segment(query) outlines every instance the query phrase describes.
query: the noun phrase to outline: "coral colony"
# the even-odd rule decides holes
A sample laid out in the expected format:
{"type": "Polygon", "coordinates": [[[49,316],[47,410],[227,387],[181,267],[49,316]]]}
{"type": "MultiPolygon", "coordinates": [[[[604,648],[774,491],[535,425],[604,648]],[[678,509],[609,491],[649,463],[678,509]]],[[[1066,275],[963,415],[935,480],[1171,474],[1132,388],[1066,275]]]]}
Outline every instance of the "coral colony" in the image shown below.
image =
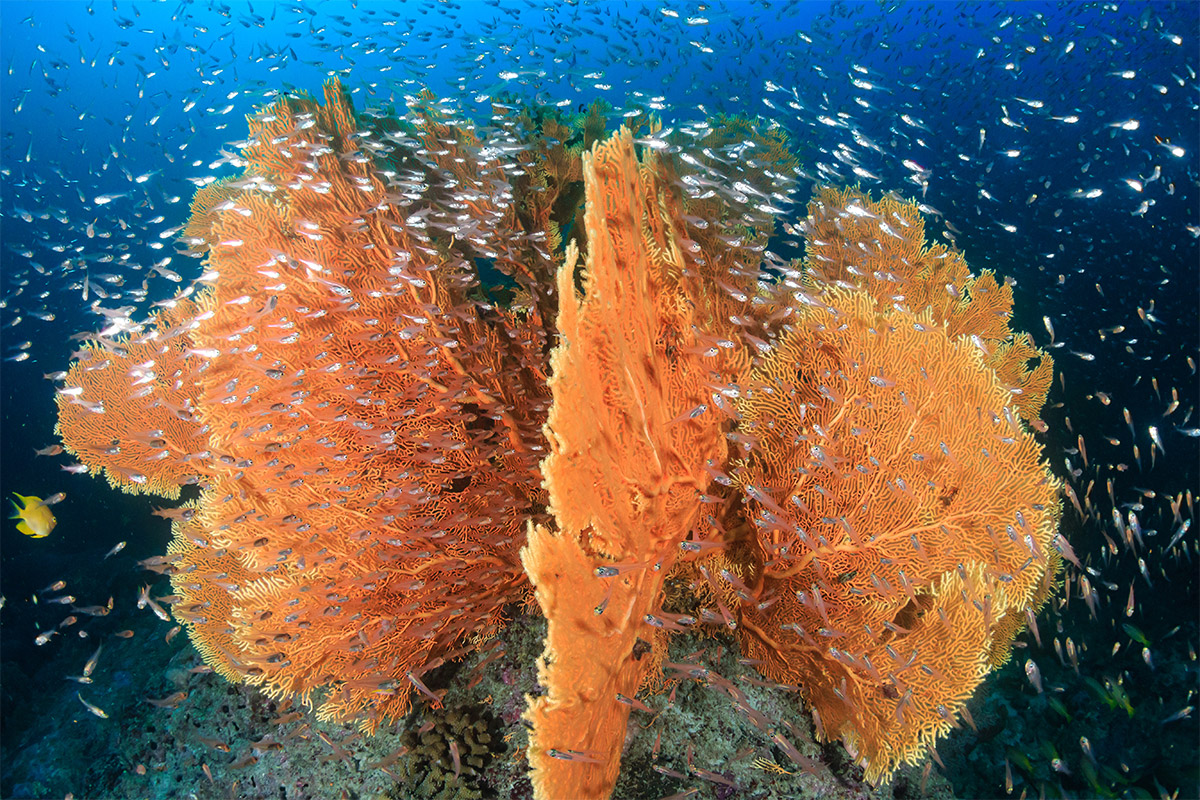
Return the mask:
{"type": "Polygon", "coordinates": [[[63,444],[123,491],[195,497],[172,513],[174,538],[161,564],[176,590],[171,609],[209,665],[226,678],[315,705],[319,718],[355,722],[367,733],[407,713],[414,702],[442,703],[426,673],[474,648],[501,652],[497,634],[514,603],[539,608],[549,622],[536,696],[528,697],[529,763],[537,797],[607,797],[616,781],[629,713],[673,675],[710,680],[801,768],[811,768],[778,722],[745,707],[739,690],[696,661],[667,662],[667,641],[676,631],[733,632],[744,659],[766,679],[799,687],[821,738],[841,740],[874,782],[927,758],[987,673],[1007,660],[1013,637],[1038,614],[1070,549],[1058,532],[1060,490],[1033,435],[1052,376],[1051,358],[1009,327],[1012,291],[941,245],[929,246],[915,204],[849,189],[817,188],[800,225],[781,225],[797,166],[780,131],[721,116],[685,140],[642,115],[608,135],[603,114],[497,109],[487,140],[428,95],[410,98],[405,116],[357,115],[336,80],[323,98],[287,97],[251,116],[237,176],[198,191],[183,243],[206,258],[204,274],[137,330],[91,342],[70,369],[58,399],[63,444]],[[804,240],[804,260],[787,262],[767,246],[787,234],[804,240]]]}

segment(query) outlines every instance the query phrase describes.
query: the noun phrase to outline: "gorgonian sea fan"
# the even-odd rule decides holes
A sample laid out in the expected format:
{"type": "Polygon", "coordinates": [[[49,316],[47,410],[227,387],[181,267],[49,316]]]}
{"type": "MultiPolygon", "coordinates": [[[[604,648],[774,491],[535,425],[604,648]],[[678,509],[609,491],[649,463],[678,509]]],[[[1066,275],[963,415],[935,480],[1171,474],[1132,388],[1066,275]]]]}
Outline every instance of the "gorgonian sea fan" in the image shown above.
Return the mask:
{"type": "MultiPolygon", "coordinates": [[[[405,712],[422,675],[468,643],[492,637],[507,605],[529,593],[517,555],[527,523],[543,506],[536,474],[546,404],[544,332],[536,310],[515,314],[478,299],[473,260],[484,247],[502,248],[509,261],[524,259],[535,243],[512,235],[500,244],[463,232],[502,217],[503,173],[464,131],[442,127],[431,108],[417,106],[408,132],[387,138],[360,128],[338,83],[329,84],[324,106],[303,98],[282,100],[252,118],[245,174],[201,192],[187,233],[191,246],[207,252],[207,287],[186,303],[191,316],[176,324],[175,313],[123,344],[101,369],[90,359],[75,363],[67,380],[84,385],[83,400],[122,410],[123,442],[152,436],[150,462],[159,473],[198,475],[201,496],[174,526],[172,583],[180,599],[173,607],[202,653],[225,677],[258,685],[277,697],[322,695],[321,717],[358,720],[367,729],[405,712]],[[474,198],[468,223],[459,210],[406,208],[406,186],[455,184],[454,193],[427,195],[429,202],[474,198]],[[137,406],[127,402],[131,376],[144,358],[161,379],[137,406]],[[193,410],[187,425],[160,422],[178,405],[193,410]],[[458,222],[457,236],[436,228],[449,216],[458,222]]],[[[60,423],[69,442],[90,437],[74,420],[89,418],[69,403],[60,423]]],[[[114,453],[77,447],[81,457],[112,470],[125,466],[114,453]]]]}
{"type": "Polygon", "coordinates": [[[601,140],[594,113],[575,126],[525,115],[484,142],[467,123],[449,121],[427,95],[414,99],[405,119],[357,117],[338,83],[329,83],[323,105],[304,97],[284,98],[251,118],[243,174],[200,190],[184,240],[207,258],[200,285],[121,341],[97,339],[72,366],[59,399],[61,435],[70,450],[121,488],[177,496],[181,485],[199,484],[199,496],[177,512],[169,558],[176,614],[209,664],[226,677],[317,704],[321,718],[356,721],[368,731],[405,713],[427,672],[498,632],[507,604],[535,596],[550,625],[539,675],[546,692],[530,699],[530,759],[537,796],[607,796],[615,783],[632,696],[658,688],[670,633],[686,629],[733,630],[745,653],[770,678],[800,684],[822,736],[841,738],[877,781],[926,754],[1052,590],[1059,565],[1058,488],[1027,425],[1037,419],[1050,384],[1051,359],[1008,326],[1013,294],[988,271],[973,277],[959,253],[928,243],[915,205],[850,190],[818,189],[808,210],[805,263],[786,265],[767,249],[794,167],[780,132],[724,119],[702,152],[683,161],[667,147],[640,148],[632,129],[656,126],[643,120],[601,140]],[[507,275],[511,304],[493,303],[479,281],[481,264],[507,275]]]}

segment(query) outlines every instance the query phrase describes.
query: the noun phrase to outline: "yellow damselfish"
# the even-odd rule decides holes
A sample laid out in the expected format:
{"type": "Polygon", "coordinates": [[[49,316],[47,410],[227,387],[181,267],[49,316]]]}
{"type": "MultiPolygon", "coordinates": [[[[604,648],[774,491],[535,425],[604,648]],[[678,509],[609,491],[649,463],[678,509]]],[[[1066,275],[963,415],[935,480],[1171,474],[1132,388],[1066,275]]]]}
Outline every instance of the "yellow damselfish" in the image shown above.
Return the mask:
{"type": "Polygon", "coordinates": [[[31,496],[26,497],[14,492],[14,496],[20,500],[23,505],[18,505],[16,501],[12,501],[16,510],[10,519],[19,519],[17,527],[23,534],[36,538],[43,538],[49,535],[55,526],[57,521],[46,502],[37,497],[31,496]]]}

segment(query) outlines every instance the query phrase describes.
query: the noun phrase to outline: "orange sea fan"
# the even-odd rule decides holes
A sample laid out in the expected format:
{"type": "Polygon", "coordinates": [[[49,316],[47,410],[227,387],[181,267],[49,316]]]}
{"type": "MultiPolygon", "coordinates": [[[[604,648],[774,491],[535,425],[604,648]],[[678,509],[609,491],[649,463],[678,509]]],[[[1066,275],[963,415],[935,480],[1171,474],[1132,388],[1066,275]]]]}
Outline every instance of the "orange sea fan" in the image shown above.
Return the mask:
{"type": "MultiPolygon", "coordinates": [[[[458,158],[421,157],[423,136],[451,140],[453,129],[417,112],[410,141],[361,127],[338,83],[327,85],[324,106],[302,97],[281,101],[252,118],[247,170],[241,178],[224,182],[197,201],[188,236],[208,252],[205,290],[142,338],[169,341],[177,366],[171,403],[191,411],[190,428],[162,431],[166,477],[149,488],[176,495],[186,466],[204,489],[186,519],[176,522],[171,552],[179,618],[206,659],[224,676],[262,686],[270,695],[319,702],[322,718],[354,720],[368,730],[407,711],[413,690],[429,693],[420,676],[497,630],[508,604],[525,598],[529,590],[517,553],[528,521],[543,519],[544,494],[536,478],[546,411],[546,334],[536,309],[524,315],[501,310],[477,298],[474,259],[493,248],[516,264],[531,240],[486,234],[504,213],[493,187],[504,173],[462,134],[458,158]],[[402,164],[407,181],[423,182],[430,207],[408,211],[393,178],[402,164]]],[[[73,366],[86,396],[118,396],[128,388],[126,369],[92,370],[93,358],[73,366]]],[[[104,416],[134,431],[159,422],[160,408],[147,401],[104,416]]],[[[125,469],[123,444],[87,454],[108,471],[125,469]]],[[[69,403],[64,408],[64,437],[81,428],[69,403]]],[[[141,341],[120,351],[144,360],[141,341]]]]}
{"type": "MultiPolygon", "coordinates": [[[[209,317],[192,335],[198,346],[215,354],[200,378],[197,405],[215,455],[211,482],[199,502],[204,546],[182,554],[174,581],[196,581],[188,555],[214,548],[233,553],[244,579],[230,582],[229,641],[203,641],[208,628],[190,627],[205,648],[232,651],[239,675],[277,697],[302,696],[325,689],[319,717],[356,720],[367,729],[406,712],[413,687],[426,692],[419,677],[471,640],[493,635],[507,604],[521,598],[525,581],[517,556],[526,521],[537,516],[540,500],[534,473],[540,452],[542,334],[536,322],[469,301],[474,272],[465,257],[398,208],[370,157],[358,158],[359,132],[340,88],[330,85],[324,107],[293,99],[262,114],[247,172],[283,185],[274,192],[252,182],[210,225],[209,269],[221,276],[199,302],[209,317]]],[[[458,184],[477,180],[471,159],[428,167],[460,170],[458,184]]],[[[484,199],[476,211],[487,221],[491,200],[484,199]]]]}
{"type": "Polygon", "coordinates": [[[557,530],[532,526],[522,556],[549,625],[545,653],[538,670],[546,694],[532,699],[526,717],[533,725],[528,753],[538,797],[607,797],[615,782],[631,699],[640,688],[658,686],[667,632],[696,623],[662,611],[664,577],[681,556],[680,543],[698,526],[703,494],[726,460],[738,379],[748,369],[750,345],[740,332],[762,327],[753,310],[762,255],[774,227],[773,210],[750,200],[789,189],[787,176],[768,177],[780,155],[767,147],[759,165],[726,177],[711,167],[726,146],[744,148],[760,141],[771,143],[743,123],[726,142],[719,134],[703,160],[692,159],[686,169],[671,158],[660,159],[649,149],[638,159],[631,129],[625,128],[584,156],[586,261],[581,298],[575,292],[576,251],[571,245],[558,279],[560,311],[557,323],[562,343],[552,356],[554,402],[547,427],[552,452],[542,465],[557,530]]]}
{"type": "Polygon", "coordinates": [[[743,566],[753,596],[742,607],[740,637],[748,655],[763,661],[762,672],[779,681],[800,683],[826,737],[840,737],[864,763],[871,781],[890,775],[898,763],[922,758],[996,661],[1002,662],[1016,621],[1039,609],[1044,582],[1058,570],[1059,558],[1052,546],[1059,518],[1058,483],[1041,460],[1041,448],[1012,411],[1013,398],[969,338],[954,337],[926,310],[920,315],[881,304],[866,290],[810,286],[785,333],[748,379],[749,390],[739,402],[740,428],[759,438],[753,453],[734,468],[758,532],[757,551],[743,566]]]}
{"type": "Polygon", "coordinates": [[[161,312],[149,328],[114,341],[98,339],[85,344],[69,369],[57,396],[58,418],[56,429],[66,450],[95,472],[103,472],[110,485],[131,493],[144,493],[176,498],[183,484],[195,482],[204,445],[193,405],[195,373],[202,359],[189,351],[190,340],[180,321],[195,313],[195,305],[183,300],[175,308],[161,312]]]}
{"type": "MultiPolygon", "coordinates": [[[[928,306],[940,324],[945,321],[963,294],[970,272],[962,255],[940,243],[927,244],[924,218],[915,204],[888,193],[877,201],[858,189],[825,186],[817,189],[808,206],[808,218],[805,223],[807,272],[822,281],[865,289],[885,307],[897,303],[917,313],[928,306]]],[[[997,313],[1007,317],[1011,306],[1011,294],[1007,306],[996,306],[997,313]]]]}
{"type": "Polygon", "coordinates": [[[231,589],[247,583],[252,575],[229,549],[211,546],[196,503],[190,501],[184,508],[183,517],[172,523],[174,536],[168,544],[167,553],[172,565],[172,587],[179,598],[172,608],[174,616],[189,627],[192,641],[208,666],[227,680],[237,682],[242,679],[244,667],[237,646],[232,642],[233,594],[231,589]]]}
{"type": "MultiPolygon", "coordinates": [[[[347,101],[340,81],[333,80],[326,83],[323,90],[325,103],[318,103],[303,93],[283,97],[260,114],[248,116],[249,136],[243,155],[249,165],[249,181],[268,191],[283,189],[298,190],[315,181],[313,188],[319,192],[322,188],[316,174],[319,157],[335,152],[344,155],[359,152],[351,137],[359,130],[352,107],[347,101]]],[[[358,165],[365,166],[368,162],[363,160],[358,165]]]]}
{"type": "Polygon", "coordinates": [[[241,188],[233,178],[224,178],[208,184],[198,189],[190,205],[189,218],[182,232],[182,238],[185,244],[192,246],[203,245],[209,237],[211,229],[219,214],[219,208],[240,194],[241,188]]]}
{"type": "Polygon", "coordinates": [[[569,125],[564,113],[555,109],[535,118],[528,111],[519,116],[519,122],[533,137],[532,146],[515,154],[522,173],[515,181],[519,199],[511,208],[510,217],[503,223],[508,229],[530,232],[545,231],[543,247],[536,248],[532,261],[522,266],[532,273],[530,283],[523,287],[529,294],[528,302],[538,306],[544,317],[551,318],[556,311],[557,302],[553,293],[554,277],[560,264],[564,246],[563,229],[567,229],[580,246],[584,247],[582,154],[590,145],[583,131],[569,125]]]}
{"type": "Polygon", "coordinates": [[[942,244],[926,242],[924,218],[916,204],[889,194],[877,201],[855,188],[821,187],[810,202],[806,231],[806,272],[819,281],[868,291],[882,307],[894,306],[919,314],[928,308],[934,322],[945,326],[950,336],[970,336],[982,341],[989,365],[1019,397],[1013,405],[1027,422],[1039,416],[1052,380],[1052,362],[1048,354],[1034,347],[1028,335],[1014,335],[1009,326],[1013,301],[1011,285],[998,283],[990,270],[972,276],[962,255],[942,244]]]}
{"type": "Polygon", "coordinates": [[[662,220],[664,195],[653,161],[639,162],[626,129],[584,156],[587,205],[588,256],[582,298],[577,300],[574,281],[577,253],[572,244],[559,277],[561,345],[552,356],[554,402],[547,427],[551,452],[542,466],[558,531],[532,526],[522,557],[550,626],[538,676],[547,692],[531,701],[526,717],[533,725],[528,754],[538,797],[607,797],[616,780],[630,705],[619,698],[632,698],[657,663],[649,655],[663,625],[652,624],[659,617],[663,580],[700,509],[695,499],[710,482],[705,465],[724,461],[725,449],[720,415],[701,413],[711,395],[710,381],[719,376],[700,356],[694,325],[694,307],[681,301],[683,261],[676,239],[662,220]]]}
{"type": "Polygon", "coordinates": [[[984,356],[985,363],[994,370],[1002,383],[1014,392],[1013,406],[1024,420],[1031,421],[1039,418],[1053,380],[1053,363],[1047,353],[1035,346],[1031,336],[1026,333],[1019,333],[995,344],[991,352],[984,356]]]}

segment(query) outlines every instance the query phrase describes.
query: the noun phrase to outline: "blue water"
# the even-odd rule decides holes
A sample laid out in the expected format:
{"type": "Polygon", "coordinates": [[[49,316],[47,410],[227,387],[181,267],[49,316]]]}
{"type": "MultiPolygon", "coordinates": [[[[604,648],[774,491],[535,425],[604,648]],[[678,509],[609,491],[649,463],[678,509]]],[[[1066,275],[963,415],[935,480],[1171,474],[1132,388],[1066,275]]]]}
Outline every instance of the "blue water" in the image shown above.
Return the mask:
{"type": "MultiPolygon", "coordinates": [[[[1092,721],[1091,742],[1104,757],[1150,778],[1113,789],[1198,793],[1196,716],[1163,725],[1158,721],[1195,702],[1198,629],[1195,528],[1183,538],[1188,554],[1147,551],[1148,581],[1130,556],[1104,557],[1105,537],[1117,538],[1110,512],[1134,513],[1159,547],[1178,528],[1169,500],[1199,490],[1197,416],[1200,115],[1197,111],[1200,7],[1193,3],[956,4],[598,3],[231,3],[0,2],[0,391],[0,491],[44,496],[66,491],[53,536],[35,542],[7,525],[0,540],[0,646],[4,750],[9,755],[46,696],[63,692],[61,676],[90,654],[93,644],[63,636],[40,648],[32,640],[64,613],[30,598],[61,578],[82,605],[117,597],[127,608],[147,576],[133,562],[163,552],[169,525],[148,512],[157,502],[120,495],[95,478],[62,472],[66,457],[34,457],[33,450],[54,444],[54,385],[42,375],[66,368],[79,334],[104,323],[83,298],[84,277],[104,293],[103,308],[147,304],[174,294],[179,285],[147,267],[164,260],[188,282],[201,265],[176,252],[171,232],[183,223],[197,183],[237,172],[221,159],[246,132],[243,116],[294,89],[317,93],[326,77],[340,75],[358,109],[398,107],[425,86],[482,123],[501,94],[576,108],[603,97],[617,109],[653,107],[668,125],[726,112],[763,117],[791,134],[806,182],[852,183],[914,197],[932,209],[928,229],[963,250],[974,272],[987,267],[1016,280],[1016,327],[1030,331],[1041,345],[1058,344],[1047,451],[1060,474],[1079,469],[1074,490],[1097,509],[1087,524],[1068,506],[1063,531],[1097,572],[1102,614],[1094,621],[1077,595],[1063,612],[1060,638],[1089,643],[1083,672],[1122,680],[1138,714],[1109,713],[1072,670],[1050,670],[1075,718],[1092,721]],[[1121,626],[1132,622],[1155,644],[1153,672],[1121,626]],[[1156,764],[1139,743],[1160,738],[1177,744],[1171,764],[1156,764]],[[1133,617],[1123,613],[1131,582],[1138,600],[1133,617]],[[1151,460],[1151,425],[1166,448],[1151,460]],[[128,548],[106,562],[99,559],[121,540],[128,548]]],[[[990,758],[993,779],[951,774],[961,796],[985,796],[1007,754],[1002,746],[990,758]]],[[[1078,722],[1067,735],[1051,726],[1033,732],[1079,762],[1078,722]]],[[[1088,796],[1076,768],[1056,776],[1072,796],[1088,796]]],[[[1017,664],[995,691],[1028,692],[1017,664]]],[[[116,617],[88,621],[96,636],[129,626],[116,617]]],[[[3,793],[29,777],[4,774],[3,793]]]]}

